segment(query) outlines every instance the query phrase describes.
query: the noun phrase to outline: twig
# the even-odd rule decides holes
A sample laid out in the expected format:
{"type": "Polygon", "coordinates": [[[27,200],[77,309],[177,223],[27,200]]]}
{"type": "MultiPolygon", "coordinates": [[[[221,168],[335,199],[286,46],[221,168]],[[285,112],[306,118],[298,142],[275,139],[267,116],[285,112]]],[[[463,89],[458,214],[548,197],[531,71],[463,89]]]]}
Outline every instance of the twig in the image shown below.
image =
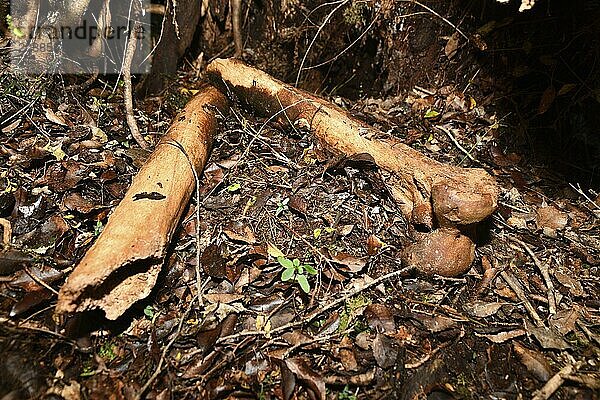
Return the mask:
{"type": "Polygon", "coordinates": [[[542,263],[528,245],[524,242],[514,237],[508,236],[509,240],[511,240],[519,244],[529,255],[533,259],[534,263],[540,271],[545,282],[547,289],[547,296],[548,300],[549,312],[552,315],[556,314],[556,297],[554,289],[553,283],[549,274],[548,264],[542,263]]]}
{"type": "MultiPolygon", "coordinates": [[[[131,67],[136,48],[137,42],[136,37],[141,28],[140,22],[135,21],[133,26],[129,33],[125,56],[122,68],[124,87],[124,99],[126,111],[126,118],[127,124],[135,141],[144,149],[149,149],[149,145],[140,132],[134,116],[132,90],[131,71],[131,67]]],[[[134,18],[137,18],[137,13],[134,11],[134,18]]]]}
{"type": "Polygon", "coordinates": [[[195,185],[196,207],[195,212],[196,234],[196,248],[195,263],[196,285],[198,301],[200,307],[203,307],[203,286],[201,283],[201,277],[200,266],[201,262],[200,235],[200,180],[196,170],[184,147],[178,142],[174,140],[163,142],[165,144],[173,146],[180,150],[187,160],[195,180],[195,185]]]}
{"type": "Polygon", "coordinates": [[[23,266],[24,271],[32,278],[32,280],[50,291],[56,295],[58,295],[58,291],[55,290],[55,289],[50,286],[40,278],[34,274],[32,272],[27,266],[23,266]]]}
{"type": "Polygon", "coordinates": [[[500,274],[507,283],[516,294],[519,299],[524,305],[526,309],[534,320],[535,324],[538,326],[545,326],[542,320],[525,294],[519,282],[515,278],[514,276],[507,271],[502,271],[500,274]]]}
{"type": "Polygon", "coordinates": [[[478,160],[477,160],[471,155],[469,151],[464,148],[457,140],[450,131],[450,130],[442,126],[436,125],[436,128],[441,131],[445,133],[459,150],[463,152],[466,156],[468,158],[472,161],[478,163],[478,160]]]}
{"type": "Polygon", "coordinates": [[[234,54],[236,58],[240,58],[243,53],[243,43],[241,29],[241,0],[231,0],[232,20],[233,31],[235,48],[235,52],[234,54]]]}
{"type": "Polygon", "coordinates": [[[534,393],[532,400],[547,400],[554,392],[560,388],[564,382],[564,377],[572,374],[579,369],[583,362],[580,361],[574,364],[570,364],[564,367],[549,380],[547,382],[542,388],[534,393]]]}
{"type": "Polygon", "coordinates": [[[298,72],[294,86],[298,87],[298,85],[303,68],[304,64],[309,53],[316,40],[320,33],[328,22],[330,18],[334,15],[336,11],[349,2],[349,0],[344,0],[331,11],[325,18],[323,22],[319,27],[308,47],[302,59],[299,67],[298,72]]]}
{"type": "MultiPolygon", "coordinates": [[[[321,307],[299,321],[289,323],[277,328],[273,329],[269,332],[271,336],[275,336],[278,333],[307,324],[322,314],[336,307],[345,302],[349,299],[370,288],[376,286],[385,281],[405,274],[413,268],[411,267],[406,267],[382,276],[372,281],[361,287],[356,288],[333,302],[326,305],[322,308],[321,307]]],[[[220,338],[217,342],[217,344],[242,337],[264,335],[265,331],[243,331],[238,333],[220,338]]]]}
{"type": "Polygon", "coordinates": [[[590,203],[595,207],[594,212],[596,215],[600,215],[600,205],[597,203],[586,194],[581,188],[580,184],[574,185],[570,183],[569,184],[577,193],[581,195],[590,203]]]}
{"type": "Polygon", "coordinates": [[[439,18],[443,21],[450,26],[464,38],[469,42],[470,38],[455,25],[450,21],[446,18],[442,16],[434,10],[431,8],[415,0],[400,0],[398,1],[412,3],[417,5],[423,8],[428,11],[435,16],[439,18]]]}
{"type": "Polygon", "coordinates": [[[166,358],[168,352],[172,346],[179,336],[181,332],[183,324],[190,312],[194,303],[195,299],[191,300],[185,312],[182,316],[179,322],[177,330],[174,336],[164,348],[160,358],[157,366],[153,374],[149,378],[139,391],[134,398],[134,400],[140,400],[145,392],[153,383],[161,372],[162,370],[162,366],[166,358]]]}

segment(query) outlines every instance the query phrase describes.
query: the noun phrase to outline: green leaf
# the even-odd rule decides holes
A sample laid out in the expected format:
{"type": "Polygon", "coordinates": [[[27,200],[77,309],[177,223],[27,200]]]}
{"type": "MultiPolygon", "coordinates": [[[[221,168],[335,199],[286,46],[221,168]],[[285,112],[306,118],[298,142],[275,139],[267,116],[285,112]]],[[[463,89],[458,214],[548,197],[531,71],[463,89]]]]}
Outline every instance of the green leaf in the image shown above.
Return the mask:
{"type": "Polygon", "coordinates": [[[293,260],[293,265],[296,267],[300,266],[300,263],[299,258],[298,260],[297,258],[293,260]]]}
{"type": "Polygon", "coordinates": [[[303,274],[304,272],[304,267],[300,265],[300,266],[295,267],[297,272],[299,273],[297,274],[303,274]]]}
{"type": "Polygon", "coordinates": [[[428,119],[430,118],[434,118],[438,116],[439,116],[439,112],[435,110],[431,109],[430,109],[425,113],[424,118],[428,119]]]}
{"type": "Polygon", "coordinates": [[[290,268],[294,269],[294,265],[292,261],[285,257],[280,256],[276,258],[280,265],[281,265],[285,268],[290,268]]]}
{"type": "Polygon", "coordinates": [[[312,275],[313,275],[317,274],[317,270],[313,267],[310,265],[305,265],[303,266],[306,270],[306,272],[312,275]]]}
{"type": "Polygon", "coordinates": [[[231,192],[235,192],[239,190],[241,187],[242,186],[238,183],[233,183],[235,184],[232,184],[227,187],[227,191],[231,192]]]}
{"type": "Polygon", "coordinates": [[[285,282],[285,281],[289,281],[294,275],[295,273],[295,269],[293,268],[287,268],[282,272],[281,276],[281,280],[285,282]]]}
{"type": "Polygon", "coordinates": [[[143,311],[146,316],[148,319],[152,319],[154,316],[154,310],[152,306],[150,305],[149,305],[145,307],[144,311],[143,311]]]}
{"type": "Polygon", "coordinates": [[[296,279],[300,286],[303,291],[308,294],[310,291],[310,285],[305,275],[298,275],[297,274],[296,279]]]}

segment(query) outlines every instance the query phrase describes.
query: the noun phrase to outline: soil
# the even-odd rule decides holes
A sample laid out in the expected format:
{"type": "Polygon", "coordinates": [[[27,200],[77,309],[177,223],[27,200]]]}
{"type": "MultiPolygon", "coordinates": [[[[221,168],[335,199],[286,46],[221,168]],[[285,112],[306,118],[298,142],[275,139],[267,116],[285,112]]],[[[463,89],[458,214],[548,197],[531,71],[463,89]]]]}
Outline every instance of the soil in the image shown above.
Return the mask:
{"type": "MultiPolygon", "coordinates": [[[[338,399],[395,398],[405,399],[530,398],[554,377],[563,378],[551,399],[599,399],[600,387],[600,216],[595,125],[599,76],[595,66],[598,8],[579,4],[581,13],[569,14],[553,3],[539,2],[530,13],[518,14],[515,7],[488,3],[484,6],[453,2],[432,11],[412,2],[375,2],[259,1],[243,4],[244,60],[294,84],[300,69],[334,59],[321,67],[301,71],[299,85],[325,97],[365,121],[439,161],[467,167],[484,167],[503,188],[498,209],[489,220],[468,232],[477,244],[475,262],[466,274],[452,279],[409,272],[369,287],[369,282],[402,268],[401,254],[423,229],[407,222],[388,192],[385,173],[361,157],[333,158],[313,140],[310,132],[274,125],[234,102],[229,115],[224,115],[199,190],[178,228],[153,293],[114,322],[92,312],[57,321],[53,316],[56,292],[98,235],[148,154],[132,140],[126,125],[122,89],[115,77],[101,76],[83,91],[78,87],[87,77],[29,77],[13,74],[5,64],[0,79],[0,218],[10,223],[12,233],[0,256],[0,398],[131,399],[259,398],[338,399]],[[286,281],[281,275],[297,258],[296,273],[286,281]],[[588,126],[585,136],[566,132],[566,127],[588,126]],[[196,247],[201,251],[201,276],[196,276],[196,247]],[[197,300],[197,279],[204,285],[203,302],[197,300]],[[469,41],[441,18],[458,25],[469,41]]],[[[212,57],[233,55],[230,23],[225,13],[195,35],[202,37],[161,96],[137,99],[135,116],[142,132],[155,144],[203,80],[203,68],[212,57]]]]}

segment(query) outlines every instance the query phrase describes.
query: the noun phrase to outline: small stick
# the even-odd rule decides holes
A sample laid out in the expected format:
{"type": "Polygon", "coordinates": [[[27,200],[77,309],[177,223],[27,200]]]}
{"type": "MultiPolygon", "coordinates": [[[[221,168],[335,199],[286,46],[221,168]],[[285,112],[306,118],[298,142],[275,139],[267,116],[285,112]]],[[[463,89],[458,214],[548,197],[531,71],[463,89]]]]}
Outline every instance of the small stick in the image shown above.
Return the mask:
{"type": "MultiPolygon", "coordinates": [[[[270,335],[274,337],[278,333],[310,323],[313,320],[320,315],[336,307],[345,302],[349,299],[370,288],[376,286],[385,281],[405,274],[413,268],[411,267],[405,267],[382,276],[368,283],[364,286],[352,290],[345,295],[328,304],[321,308],[319,308],[301,320],[302,321],[291,322],[280,327],[271,330],[270,335]]],[[[220,338],[217,342],[217,344],[223,343],[224,341],[236,339],[240,337],[260,335],[264,335],[265,331],[243,331],[238,333],[220,338]]]]}
{"type": "Polygon", "coordinates": [[[231,0],[232,18],[233,34],[234,36],[235,52],[234,54],[236,58],[241,58],[243,51],[243,43],[241,29],[241,0],[231,0]]]}
{"type": "Polygon", "coordinates": [[[149,149],[149,145],[140,132],[134,116],[133,103],[131,73],[131,67],[137,44],[136,34],[140,31],[141,27],[140,23],[136,21],[134,24],[132,29],[129,34],[125,56],[122,69],[124,85],[124,99],[126,111],[126,118],[127,124],[135,141],[144,149],[149,149]]]}
{"type": "Polygon", "coordinates": [[[178,338],[182,330],[183,323],[187,318],[193,306],[195,299],[192,299],[189,303],[187,308],[185,312],[182,316],[179,322],[176,333],[173,337],[163,349],[162,353],[157,366],[153,374],[150,376],[146,382],[135,396],[134,399],[136,400],[140,400],[145,392],[151,386],[158,376],[162,370],[162,366],[166,358],[168,352],[174,343],[178,338]]]}
{"type": "Polygon", "coordinates": [[[551,378],[547,382],[542,388],[534,393],[532,400],[546,400],[551,397],[553,393],[561,387],[564,382],[564,377],[572,374],[579,369],[582,364],[581,361],[574,364],[570,364],[564,367],[551,378]]]}
{"type": "Polygon", "coordinates": [[[31,277],[33,281],[34,281],[56,295],[60,294],[59,293],[40,278],[34,274],[33,273],[27,266],[23,266],[24,271],[31,277]]]}
{"type": "Polygon", "coordinates": [[[516,294],[517,296],[523,303],[526,309],[532,317],[534,321],[537,326],[545,326],[542,320],[525,294],[520,284],[510,272],[506,271],[502,271],[500,274],[507,283],[516,294]]]}
{"type": "Polygon", "coordinates": [[[467,158],[468,158],[472,161],[478,163],[479,161],[474,158],[470,153],[470,152],[463,147],[457,140],[451,132],[450,130],[442,126],[437,126],[435,127],[445,133],[459,150],[465,154],[467,158]]]}
{"type": "Polygon", "coordinates": [[[545,282],[547,289],[547,294],[549,309],[549,313],[552,315],[556,314],[556,298],[553,283],[549,274],[549,269],[547,264],[540,261],[530,247],[524,242],[516,238],[509,236],[509,239],[517,243],[527,252],[529,256],[533,259],[534,263],[540,271],[545,282]]]}

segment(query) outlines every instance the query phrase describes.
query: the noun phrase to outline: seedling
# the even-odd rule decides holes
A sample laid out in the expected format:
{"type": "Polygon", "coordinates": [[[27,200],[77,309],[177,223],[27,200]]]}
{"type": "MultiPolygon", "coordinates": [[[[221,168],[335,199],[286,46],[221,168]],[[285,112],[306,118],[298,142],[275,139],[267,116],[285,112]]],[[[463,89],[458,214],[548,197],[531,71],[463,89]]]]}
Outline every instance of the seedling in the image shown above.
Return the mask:
{"type": "Polygon", "coordinates": [[[317,270],[313,267],[309,265],[304,265],[300,263],[299,259],[295,259],[291,260],[285,257],[279,256],[276,260],[285,268],[281,275],[281,280],[285,282],[294,279],[299,285],[302,290],[306,293],[310,293],[310,285],[307,278],[306,274],[313,275],[317,274],[317,270]]]}
{"type": "Polygon", "coordinates": [[[146,306],[143,312],[147,319],[152,320],[154,316],[154,309],[151,305],[147,305],[149,306],[146,306]]]}
{"type": "Polygon", "coordinates": [[[277,208],[275,214],[275,216],[277,216],[284,211],[288,210],[289,197],[284,199],[280,201],[277,201],[277,208]]]}

